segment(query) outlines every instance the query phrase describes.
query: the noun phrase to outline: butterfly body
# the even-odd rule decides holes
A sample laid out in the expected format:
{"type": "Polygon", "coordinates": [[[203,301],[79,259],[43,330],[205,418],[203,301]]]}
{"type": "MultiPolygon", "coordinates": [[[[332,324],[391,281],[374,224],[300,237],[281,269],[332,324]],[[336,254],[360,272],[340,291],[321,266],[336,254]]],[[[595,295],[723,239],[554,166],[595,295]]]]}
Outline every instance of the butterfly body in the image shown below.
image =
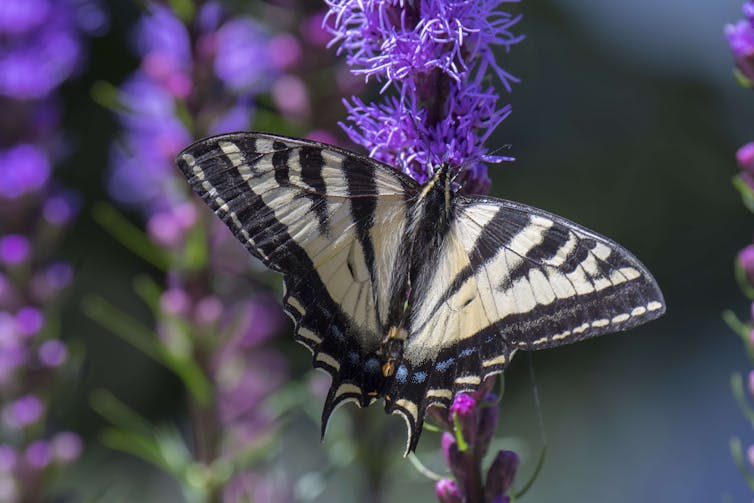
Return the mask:
{"type": "Polygon", "coordinates": [[[448,406],[456,393],[475,390],[486,377],[502,372],[517,349],[541,349],[633,327],[664,313],[663,297],[650,273],[633,255],[612,241],[567,220],[535,208],[495,198],[463,195],[453,189],[453,169],[442,165],[424,186],[384,164],[329,145],[263,133],[236,133],[209,138],[189,146],[176,161],[193,188],[255,257],[285,277],[284,307],[295,323],[295,338],[313,352],[313,365],[328,372],[333,378],[323,412],[323,432],[334,409],[350,400],[363,407],[384,398],[386,411],[401,414],[409,427],[408,451],[416,448],[426,408],[434,404],[448,406]]]}

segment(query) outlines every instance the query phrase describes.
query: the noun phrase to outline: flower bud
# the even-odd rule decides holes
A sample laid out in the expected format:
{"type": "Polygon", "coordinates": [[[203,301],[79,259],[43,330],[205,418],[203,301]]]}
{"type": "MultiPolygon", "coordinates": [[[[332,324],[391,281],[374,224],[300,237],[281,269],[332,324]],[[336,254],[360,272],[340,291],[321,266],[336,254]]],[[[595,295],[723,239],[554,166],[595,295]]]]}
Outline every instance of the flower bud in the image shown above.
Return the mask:
{"type": "Polygon", "coordinates": [[[442,503],[463,503],[463,499],[457,485],[453,480],[447,479],[441,479],[436,484],[435,489],[438,500],[442,503]]]}
{"type": "Polygon", "coordinates": [[[744,145],[739,148],[736,153],[736,158],[741,178],[750,189],[754,190],[754,142],[751,142],[744,145]]]}
{"type": "Polygon", "coordinates": [[[498,399],[496,395],[492,393],[488,393],[484,399],[484,403],[479,409],[479,427],[476,440],[475,448],[477,455],[482,456],[486,453],[493,437],[497,426],[499,415],[498,399]]]}
{"type": "Polygon", "coordinates": [[[739,252],[738,256],[738,260],[740,265],[744,271],[749,282],[754,287],[754,244],[747,246],[739,252]]]}
{"type": "Polygon", "coordinates": [[[735,60],[737,67],[743,75],[750,81],[754,80],[754,29],[748,20],[740,20],[734,24],[725,25],[724,32],[735,60]]]}
{"type": "Polygon", "coordinates": [[[459,450],[456,440],[453,434],[448,432],[443,432],[441,439],[441,447],[445,461],[456,479],[463,480],[465,475],[466,467],[466,455],[459,450]]]}
{"type": "Polygon", "coordinates": [[[500,450],[488,470],[485,486],[486,501],[496,501],[501,498],[505,498],[513,483],[519,463],[519,458],[514,452],[510,451],[500,450]]]}

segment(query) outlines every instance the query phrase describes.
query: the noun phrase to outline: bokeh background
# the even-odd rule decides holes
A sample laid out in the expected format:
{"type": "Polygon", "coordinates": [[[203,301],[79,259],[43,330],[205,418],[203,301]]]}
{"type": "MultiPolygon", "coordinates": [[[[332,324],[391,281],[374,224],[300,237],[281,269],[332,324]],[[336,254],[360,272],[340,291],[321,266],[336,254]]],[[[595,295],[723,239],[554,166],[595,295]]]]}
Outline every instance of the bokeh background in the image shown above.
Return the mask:
{"type": "MultiPolygon", "coordinates": [[[[514,112],[489,140],[488,147],[510,144],[517,162],[491,168],[492,194],[547,209],[610,236],[634,252],[653,271],[666,296],[668,313],[660,320],[626,333],[528,355],[520,353],[507,373],[499,434],[502,444],[520,453],[520,481],[530,476],[543,443],[531,374],[535,374],[547,446],[545,465],[525,501],[637,502],[748,501],[752,495],[731,459],[728,443],[733,435],[754,443],[754,432],[739,411],[730,391],[730,374],[750,367],[740,341],[721,321],[722,310],[732,308],[745,318],[748,308],[733,279],[733,258],[751,240],[754,224],[731,184],[737,146],[754,139],[754,95],[733,81],[731,54],[722,33],[723,24],[741,18],[739,0],[638,0],[631,2],[540,0],[511,7],[525,16],[518,29],[527,39],[510,53],[498,55],[504,67],[523,80],[509,97],[514,112]]],[[[107,423],[89,406],[93,390],[108,389],[155,424],[186,425],[185,392],[176,377],[81,313],[83,298],[96,293],[149,325],[151,314],[131,288],[134,276],[148,274],[160,281],[159,272],[121,246],[91,218],[94,204],[109,198],[106,188],[109,144],[119,131],[112,113],[92,100],[92,86],[100,80],[119,85],[139,64],[129,47],[129,33],[140,14],[136,4],[122,0],[107,2],[111,27],[105,36],[91,40],[91,55],[83,73],[63,88],[64,128],[74,148],[55,175],[82,194],[83,209],[60,254],[76,265],[76,280],[62,312],[63,338],[86,349],[86,361],[70,393],[58,404],[62,425],[83,435],[87,449],[69,478],[81,498],[108,494],[113,501],[181,501],[181,492],[170,478],[143,462],[100,446],[97,439],[107,423]]],[[[312,476],[325,463],[316,420],[303,412],[286,422],[276,467],[322,502],[368,500],[370,470],[358,462],[332,471],[325,478],[312,476]]],[[[338,437],[364,420],[388,423],[394,441],[387,444],[363,438],[363,448],[389,466],[383,483],[386,501],[435,502],[433,485],[400,456],[404,437],[403,424],[398,417],[385,417],[378,407],[353,415],[348,407],[338,410],[329,449],[337,451],[338,437]]],[[[276,343],[290,357],[295,381],[309,372],[306,351],[288,339],[276,343]]],[[[426,431],[417,454],[434,469],[441,470],[438,435],[426,431]]],[[[138,224],[141,217],[136,211],[126,215],[138,224]]]]}

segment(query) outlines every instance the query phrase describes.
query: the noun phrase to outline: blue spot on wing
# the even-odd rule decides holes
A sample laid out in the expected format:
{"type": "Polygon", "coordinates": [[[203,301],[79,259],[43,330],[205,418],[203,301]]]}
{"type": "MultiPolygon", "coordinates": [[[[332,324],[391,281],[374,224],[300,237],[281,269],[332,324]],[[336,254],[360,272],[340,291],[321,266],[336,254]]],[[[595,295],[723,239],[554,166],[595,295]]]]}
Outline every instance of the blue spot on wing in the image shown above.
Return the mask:
{"type": "Polygon", "coordinates": [[[349,359],[352,365],[357,365],[359,361],[359,354],[355,352],[350,352],[349,355],[349,359]]]}
{"type": "Polygon", "coordinates": [[[472,355],[476,350],[476,348],[469,348],[462,350],[459,354],[460,357],[466,357],[472,355]]]}
{"type": "Polygon", "coordinates": [[[422,371],[418,371],[412,375],[412,382],[418,384],[424,382],[427,378],[427,373],[422,371]]]}
{"type": "Polygon", "coordinates": [[[454,362],[456,358],[447,358],[449,359],[439,362],[437,362],[435,366],[436,369],[441,372],[445,372],[454,362]]]}
{"type": "Polygon", "coordinates": [[[405,383],[407,378],[408,372],[407,368],[403,365],[402,365],[400,366],[399,366],[396,372],[395,377],[396,380],[401,383],[405,383]]]}

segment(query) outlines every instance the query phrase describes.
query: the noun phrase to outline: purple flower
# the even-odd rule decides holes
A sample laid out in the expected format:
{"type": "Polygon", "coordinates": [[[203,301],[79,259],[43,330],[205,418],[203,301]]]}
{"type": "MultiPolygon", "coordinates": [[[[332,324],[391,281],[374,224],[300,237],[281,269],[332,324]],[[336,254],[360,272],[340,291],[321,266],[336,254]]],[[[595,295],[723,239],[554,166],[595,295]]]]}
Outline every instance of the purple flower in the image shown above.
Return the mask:
{"type": "Polygon", "coordinates": [[[229,21],[222,25],[216,35],[216,57],[214,67],[217,76],[233,91],[247,93],[256,93],[269,85],[275,73],[273,66],[268,57],[267,40],[268,36],[256,22],[249,18],[242,18],[229,21]]]}
{"type": "Polygon", "coordinates": [[[0,444],[0,472],[8,472],[12,471],[15,467],[18,459],[18,455],[15,449],[9,445],[4,444],[0,444]]]}
{"type": "Polygon", "coordinates": [[[160,298],[160,305],[163,312],[173,316],[187,315],[191,307],[191,300],[187,293],[183,289],[177,288],[172,288],[165,291],[160,298]]]}
{"type": "Polygon", "coordinates": [[[441,479],[436,484],[435,489],[438,500],[442,503],[461,503],[464,501],[456,483],[450,479],[441,479]]]}
{"type": "Polygon", "coordinates": [[[750,244],[740,251],[738,255],[738,261],[740,265],[743,269],[750,284],[754,286],[754,244],[750,244]]]}
{"type": "Polygon", "coordinates": [[[504,0],[452,0],[385,3],[372,0],[328,0],[330,28],[339,52],[343,52],[354,73],[374,78],[383,84],[382,91],[394,88],[397,92],[380,103],[366,104],[356,97],[346,102],[350,124],[344,127],[350,138],[368,149],[372,157],[395,166],[422,183],[431,177],[436,167],[446,163],[463,172],[458,179],[459,187],[468,192],[486,192],[490,186],[485,162],[500,162],[510,158],[489,155],[483,144],[489,135],[510,112],[510,107],[497,108],[498,95],[490,85],[483,84],[487,71],[495,73],[507,90],[517,80],[499,66],[493,57],[492,46],[501,45],[508,49],[524,38],[512,34],[510,30],[521,18],[498,10],[504,0]]]}
{"type": "Polygon", "coordinates": [[[39,421],[44,411],[43,403],[35,396],[30,394],[22,397],[7,405],[3,409],[3,417],[7,425],[12,428],[18,429],[26,427],[39,421]]]}
{"type": "Polygon", "coordinates": [[[745,182],[750,189],[754,191],[754,142],[743,145],[737,150],[736,155],[737,162],[740,172],[741,179],[745,182]]]}
{"type": "Polygon", "coordinates": [[[65,431],[57,433],[52,439],[51,444],[52,455],[55,460],[62,463],[70,463],[79,458],[83,449],[83,445],[80,437],[74,433],[65,431]]]}
{"type": "Polygon", "coordinates": [[[35,307],[27,306],[20,309],[16,314],[16,322],[18,330],[20,334],[27,337],[35,335],[41,330],[44,324],[44,316],[41,310],[35,307]]]}
{"type": "Polygon", "coordinates": [[[83,58],[83,33],[100,31],[105,22],[105,16],[94,2],[58,0],[6,0],[0,7],[0,34],[4,35],[0,41],[0,94],[16,99],[38,99],[46,97],[77,70],[83,58]]]}
{"type": "Polygon", "coordinates": [[[6,151],[0,151],[0,165],[6,168],[0,181],[0,196],[11,199],[20,197],[28,193],[41,189],[47,182],[50,176],[51,168],[47,155],[37,146],[25,143],[15,145],[6,151]]]}
{"type": "Polygon", "coordinates": [[[38,349],[38,358],[42,365],[52,368],[61,366],[66,361],[68,353],[66,345],[62,342],[56,339],[52,339],[44,342],[38,349]]]}
{"type": "Polygon", "coordinates": [[[52,453],[48,442],[40,439],[35,441],[28,445],[24,454],[27,464],[32,468],[38,470],[43,469],[49,465],[52,457],[52,453]]]}
{"type": "Polygon", "coordinates": [[[751,81],[754,76],[754,2],[746,2],[743,6],[743,13],[747,19],[737,21],[735,24],[727,24],[724,28],[724,33],[727,39],[737,65],[742,74],[751,81]]]}
{"type": "Polygon", "coordinates": [[[44,203],[42,211],[45,219],[52,224],[58,226],[64,226],[70,223],[75,217],[78,211],[80,204],[79,199],[75,193],[69,192],[60,192],[48,198],[44,203]]]}
{"type": "Polygon", "coordinates": [[[28,239],[23,236],[16,234],[10,234],[0,238],[0,261],[8,265],[17,265],[27,261],[31,252],[31,247],[28,239]]]}
{"type": "Polygon", "coordinates": [[[507,495],[512,486],[519,463],[519,459],[517,455],[510,451],[501,450],[497,454],[488,470],[485,485],[486,501],[508,501],[507,495]]]}
{"type": "Polygon", "coordinates": [[[469,395],[465,393],[461,393],[456,395],[450,408],[450,412],[453,414],[457,414],[463,416],[467,415],[473,410],[476,405],[476,401],[469,395]]]}

